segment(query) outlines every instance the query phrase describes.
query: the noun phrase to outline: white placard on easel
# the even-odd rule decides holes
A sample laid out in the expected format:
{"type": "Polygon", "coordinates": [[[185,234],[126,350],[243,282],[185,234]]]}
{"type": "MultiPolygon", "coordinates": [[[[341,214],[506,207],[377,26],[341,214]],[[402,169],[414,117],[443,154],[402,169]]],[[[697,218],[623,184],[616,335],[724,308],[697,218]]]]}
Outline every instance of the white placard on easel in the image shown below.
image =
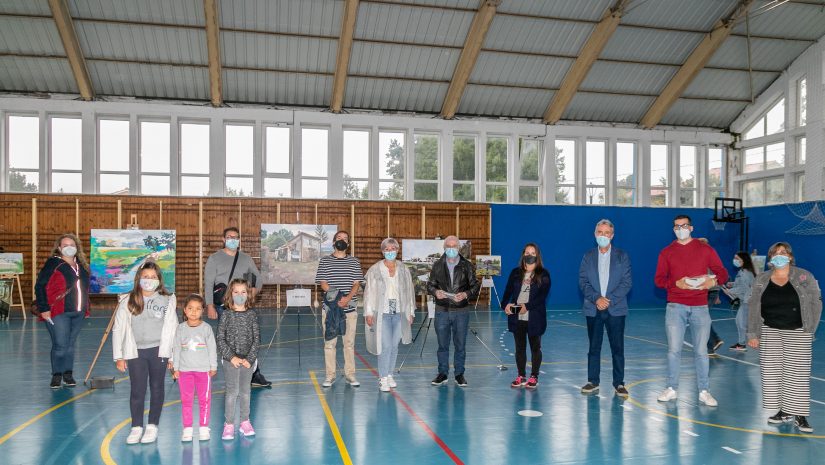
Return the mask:
{"type": "Polygon", "coordinates": [[[432,297],[428,297],[427,302],[428,318],[431,318],[429,319],[435,318],[435,303],[432,297]]]}
{"type": "Polygon", "coordinates": [[[287,303],[287,307],[311,307],[311,289],[292,289],[286,291],[287,303]]]}
{"type": "Polygon", "coordinates": [[[486,277],[482,279],[481,286],[483,288],[492,288],[494,287],[494,283],[492,278],[490,277],[486,277]]]}

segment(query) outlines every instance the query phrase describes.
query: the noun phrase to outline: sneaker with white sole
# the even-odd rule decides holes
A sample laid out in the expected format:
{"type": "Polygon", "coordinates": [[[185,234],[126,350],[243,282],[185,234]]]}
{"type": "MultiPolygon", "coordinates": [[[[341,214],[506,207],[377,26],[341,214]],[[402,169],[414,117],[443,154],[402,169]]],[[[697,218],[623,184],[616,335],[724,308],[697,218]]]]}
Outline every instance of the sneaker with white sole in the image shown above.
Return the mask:
{"type": "Polygon", "coordinates": [[[346,377],[347,382],[350,386],[355,387],[360,387],[361,383],[359,382],[355,376],[348,376],[350,377],[346,377]]]}
{"type": "Polygon", "coordinates": [[[211,436],[210,433],[210,428],[206,426],[202,426],[200,427],[199,428],[199,434],[198,439],[201,441],[205,441],[209,440],[211,436]]]}
{"type": "Polygon", "coordinates": [[[714,407],[718,406],[717,400],[706,390],[702,390],[699,395],[699,401],[707,406],[714,407]]]}
{"type": "Polygon", "coordinates": [[[235,435],[235,431],[234,424],[225,423],[224,426],[221,437],[224,440],[230,440],[234,439],[235,435]]]}
{"type": "Polygon", "coordinates": [[[677,399],[678,395],[677,391],[671,387],[668,387],[657,397],[657,401],[662,402],[666,402],[677,399]]]}
{"type": "Polygon", "coordinates": [[[191,442],[193,439],[193,428],[191,427],[184,427],[182,432],[181,439],[182,442],[191,442]]]}
{"type": "Polygon", "coordinates": [[[379,380],[379,390],[382,392],[390,392],[391,390],[387,377],[381,377],[379,380]]]}
{"type": "Polygon", "coordinates": [[[141,438],[143,434],[143,427],[139,426],[136,426],[131,428],[130,432],[126,440],[126,444],[135,444],[139,443],[141,438]]]}
{"type": "Polygon", "coordinates": [[[333,377],[331,378],[327,378],[322,382],[321,386],[325,388],[328,388],[332,386],[335,380],[335,378],[333,377]]]}
{"type": "Polygon", "coordinates": [[[245,420],[240,423],[239,429],[242,436],[247,437],[254,436],[256,433],[249,420],[245,420]]]}
{"type": "Polygon", "coordinates": [[[389,385],[389,387],[394,389],[395,388],[397,387],[397,383],[394,379],[392,375],[388,375],[387,377],[387,381],[389,385]]]}
{"type": "Polygon", "coordinates": [[[153,443],[157,440],[158,434],[158,429],[157,425],[150,424],[146,426],[143,436],[140,441],[142,444],[146,444],[153,443]]]}

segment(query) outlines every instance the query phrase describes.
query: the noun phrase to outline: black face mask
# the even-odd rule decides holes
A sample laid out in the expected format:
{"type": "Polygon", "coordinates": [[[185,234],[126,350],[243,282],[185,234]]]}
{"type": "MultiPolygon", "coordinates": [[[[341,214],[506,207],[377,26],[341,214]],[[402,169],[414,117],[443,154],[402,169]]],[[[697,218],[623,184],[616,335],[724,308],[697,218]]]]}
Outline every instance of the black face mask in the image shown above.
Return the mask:
{"type": "Polygon", "coordinates": [[[342,240],[338,239],[340,240],[335,241],[334,244],[335,249],[339,251],[345,251],[348,247],[348,245],[346,241],[342,240]]]}
{"type": "Polygon", "coordinates": [[[524,263],[528,265],[531,265],[536,263],[537,261],[537,257],[532,255],[525,255],[523,258],[524,263]]]}

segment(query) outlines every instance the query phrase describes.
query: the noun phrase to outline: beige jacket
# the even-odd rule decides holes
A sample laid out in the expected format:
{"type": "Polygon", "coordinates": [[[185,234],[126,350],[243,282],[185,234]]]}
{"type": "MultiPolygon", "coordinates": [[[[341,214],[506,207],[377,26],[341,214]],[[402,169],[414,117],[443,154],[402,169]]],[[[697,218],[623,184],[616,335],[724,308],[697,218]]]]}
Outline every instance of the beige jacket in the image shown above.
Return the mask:
{"type": "MultiPolygon", "coordinates": [[[[376,316],[374,325],[371,327],[365,324],[365,334],[367,350],[372,354],[377,355],[381,354],[381,333],[383,312],[387,305],[386,288],[384,277],[388,275],[388,270],[382,259],[370,267],[366,275],[366,285],[364,293],[364,316],[376,316]]],[[[401,325],[402,331],[402,344],[409,344],[412,338],[411,329],[411,321],[415,315],[415,293],[409,268],[398,260],[396,268],[398,283],[398,310],[402,317],[401,325]]]]}
{"type": "MultiPolygon", "coordinates": [[[[133,316],[128,309],[128,294],[119,296],[119,303],[115,313],[115,320],[112,332],[113,357],[115,361],[121,359],[126,360],[138,358],[137,348],[132,331],[131,322],[133,316]]],[[[169,297],[169,307],[166,313],[162,329],[161,342],[159,348],[159,357],[172,359],[174,339],[177,327],[179,323],[176,308],[176,296],[172,293],[169,297]]]]}

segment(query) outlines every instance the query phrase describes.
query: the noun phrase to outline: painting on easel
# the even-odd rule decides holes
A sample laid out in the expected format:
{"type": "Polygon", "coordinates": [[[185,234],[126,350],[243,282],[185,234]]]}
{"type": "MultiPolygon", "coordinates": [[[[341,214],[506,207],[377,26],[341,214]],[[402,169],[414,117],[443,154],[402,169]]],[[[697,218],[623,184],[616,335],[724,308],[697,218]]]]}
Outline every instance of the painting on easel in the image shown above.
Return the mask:
{"type": "Polygon", "coordinates": [[[0,274],[4,275],[11,274],[22,274],[24,270],[23,263],[23,253],[0,253],[0,274]]]}
{"type": "Polygon", "coordinates": [[[174,292],[175,286],[176,230],[144,230],[136,229],[114,230],[92,229],[91,234],[91,247],[90,260],[91,276],[90,281],[91,293],[102,294],[120,294],[130,292],[133,286],[136,271],[147,261],[154,261],[161,269],[164,285],[169,292],[174,292]]]}
{"type": "Polygon", "coordinates": [[[12,300],[13,279],[0,279],[0,320],[7,320],[9,317],[12,300]]]}
{"type": "Polygon", "coordinates": [[[264,284],[282,284],[311,285],[315,283],[315,276],[321,256],[331,254],[333,250],[332,240],[337,231],[337,225],[291,224],[261,224],[261,270],[264,284]]]}

